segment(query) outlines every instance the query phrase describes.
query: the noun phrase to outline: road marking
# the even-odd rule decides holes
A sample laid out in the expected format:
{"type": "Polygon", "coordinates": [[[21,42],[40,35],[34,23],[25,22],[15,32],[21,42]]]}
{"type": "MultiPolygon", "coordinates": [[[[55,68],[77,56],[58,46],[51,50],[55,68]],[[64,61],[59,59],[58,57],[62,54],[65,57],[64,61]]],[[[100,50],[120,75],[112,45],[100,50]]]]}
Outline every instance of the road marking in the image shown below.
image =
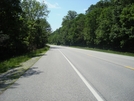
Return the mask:
{"type": "Polygon", "coordinates": [[[126,68],[134,70],[134,68],[129,66],[125,66],[126,68]]]}
{"type": "Polygon", "coordinates": [[[101,98],[101,97],[97,92],[91,85],[91,84],[88,83],[88,82],[83,76],[76,68],[64,54],[59,50],[60,52],[69,63],[78,75],[87,87],[92,93],[98,101],[105,101],[105,100],[101,98]]]}
{"type": "Polygon", "coordinates": [[[90,56],[106,61],[117,65],[118,65],[129,69],[134,70],[134,68],[130,66],[126,66],[115,62],[111,61],[101,58],[94,56],[93,56],[89,54],[87,55],[90,56]]]}

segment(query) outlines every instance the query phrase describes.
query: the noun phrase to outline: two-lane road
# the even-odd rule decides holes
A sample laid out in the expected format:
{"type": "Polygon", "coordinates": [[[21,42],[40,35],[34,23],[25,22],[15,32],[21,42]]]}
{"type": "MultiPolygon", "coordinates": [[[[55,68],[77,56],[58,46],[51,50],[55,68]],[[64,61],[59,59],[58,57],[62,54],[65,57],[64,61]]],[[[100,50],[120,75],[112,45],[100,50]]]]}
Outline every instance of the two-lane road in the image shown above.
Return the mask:
{"type": "Polygon", "coordinates": [[[8,89],[2,94],[0,96],[0,101],[98,101],[134,101],[134,57],[125,56],[106,53],[87,50],[72,48],[68,47],[58,46],[51,45],[51,47],[49,51],[30,69],[8,89]]]}

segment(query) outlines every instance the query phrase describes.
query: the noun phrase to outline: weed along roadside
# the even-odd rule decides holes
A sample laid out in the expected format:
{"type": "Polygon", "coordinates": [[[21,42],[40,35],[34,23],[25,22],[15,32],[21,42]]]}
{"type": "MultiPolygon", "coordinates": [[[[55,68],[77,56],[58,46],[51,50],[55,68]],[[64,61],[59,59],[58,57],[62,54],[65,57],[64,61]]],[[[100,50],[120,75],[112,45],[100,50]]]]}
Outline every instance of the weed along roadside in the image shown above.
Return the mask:
{"type": "Polygon", "coordinates": [[[0,74],[0,94],[5,90],[11,86],[9,85],[11,85],[21,76],[31,67],[33,66],[31,65],[34,65],[41,57],[42,56],[49,50],[49,46],[46,47],[41,49],[36,50],[36,51],[29,54],[23,56],[17,57],[13,59],[8,60],[0,63],[0,71],[1,69],[0,74]],[[4,63],[8,63],[8,65],[6,66],[3,67],[7,68],[8,68],[8,67],[9,64],[10,65],[10,64],[13,66],[10,66],[9,67],[13,67],[11,68],[5,72],[2,71],[3,68],[2,69],[3,64],[6,64],[4,63]],[[19,62],[15,63],[14,63],[16,59],[16,62],[19,58],[19,62]]]}

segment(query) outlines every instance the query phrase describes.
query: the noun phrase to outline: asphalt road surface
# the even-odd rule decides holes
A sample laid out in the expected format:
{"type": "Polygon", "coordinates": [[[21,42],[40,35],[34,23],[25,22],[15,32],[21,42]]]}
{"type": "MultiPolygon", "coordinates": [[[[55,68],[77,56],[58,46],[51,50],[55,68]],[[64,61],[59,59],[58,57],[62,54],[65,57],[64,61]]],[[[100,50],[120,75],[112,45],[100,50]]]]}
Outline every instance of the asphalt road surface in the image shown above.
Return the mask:
{"type": "Polygon", "coordinates": [[[34,65],[19,79],[8,89],[2,94],[0,96],[0,101],[134,101],[134,57],[125,56],[106,53],[79,49],[67,47],[50,45],[52,46],[51,47],[49,51],[39,59],[39,61],[34,65]]]}

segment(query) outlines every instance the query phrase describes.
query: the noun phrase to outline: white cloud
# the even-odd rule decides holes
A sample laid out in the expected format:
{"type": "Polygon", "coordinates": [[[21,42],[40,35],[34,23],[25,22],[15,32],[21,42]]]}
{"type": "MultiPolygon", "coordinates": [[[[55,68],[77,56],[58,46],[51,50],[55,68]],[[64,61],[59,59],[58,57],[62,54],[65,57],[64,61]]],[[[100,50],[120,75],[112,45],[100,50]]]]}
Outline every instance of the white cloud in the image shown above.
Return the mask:
{"type": "Polygon", "coordinates": [[[46,1],[42,1],[46,4],[47,4],[48,8],[61,8],[58,3],[56,3],[52,4],[48,2],[45,0],[46,1]]]}
{"type": "Polygon", "coordinates": [[[46,4],[47,4],[48,8],[57,8],[55,9],[61,8],[58,3],[56,3],[52,4],[48,2],[45,0],[37,0],[37,1],[42,3],[42,2],[46,4]]]}
{"type": "Polygon", "coordinates": [[[41,0],[36,0],[39,2],[41,2],[41,0]]]}

